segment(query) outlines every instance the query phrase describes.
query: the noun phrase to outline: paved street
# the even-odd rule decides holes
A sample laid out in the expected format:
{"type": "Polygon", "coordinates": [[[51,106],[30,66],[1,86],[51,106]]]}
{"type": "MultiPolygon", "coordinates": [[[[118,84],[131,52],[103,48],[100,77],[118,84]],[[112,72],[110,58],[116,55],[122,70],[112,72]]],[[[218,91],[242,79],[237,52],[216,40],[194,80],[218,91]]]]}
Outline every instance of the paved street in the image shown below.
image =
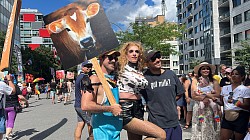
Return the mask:
{"type": "MultiPolygon", "coordinates": [[[[57,103],[53,105],[50,100],[45,99],[45,95],[43,93],[41,96],[41,100],[35,100],[34,96],[29,100],[30,104],[29,108],[25,108],[22,113],[18,113],[15,124],[14,131],[15,137],[14,135],[14,140],[44,140],[42,139],[51,140],[73,140],[73,136],[76,123],[76,115],[73,106],[73,102],[68,105],[63,105],[63,103],[57,103]]],[[[183,140],[190,138],[190,132],[183,132],[183,140]]],[[[85,128],[83,132],[82,140],[87,140],[87,129],[85,128]]],[[[127,140],[126,132],[122,130],[121,140],[127,140]]]]}

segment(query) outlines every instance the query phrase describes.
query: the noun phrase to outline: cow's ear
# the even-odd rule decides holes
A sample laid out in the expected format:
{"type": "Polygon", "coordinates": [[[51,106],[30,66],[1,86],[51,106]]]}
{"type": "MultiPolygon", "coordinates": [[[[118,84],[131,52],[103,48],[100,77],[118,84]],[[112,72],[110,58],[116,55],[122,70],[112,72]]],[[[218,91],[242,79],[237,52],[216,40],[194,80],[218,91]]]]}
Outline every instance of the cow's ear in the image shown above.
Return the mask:
{"type": "Polygon", "coordinates": [[[65,29],[65,26],[63,21],[65,20],[62,19],[58,19],[60,20],[57,20],[53,22],[48,25],[47,24],[47,28],[50,34],[55,33],[59,33],[65,29]]]}
{"type": "Polygon", "coordinates": [[[92,3],[87,7],[86,12],[88,17],[90,18],[96,15],[99,11],[100,7],[99,3],[92,3]]]}

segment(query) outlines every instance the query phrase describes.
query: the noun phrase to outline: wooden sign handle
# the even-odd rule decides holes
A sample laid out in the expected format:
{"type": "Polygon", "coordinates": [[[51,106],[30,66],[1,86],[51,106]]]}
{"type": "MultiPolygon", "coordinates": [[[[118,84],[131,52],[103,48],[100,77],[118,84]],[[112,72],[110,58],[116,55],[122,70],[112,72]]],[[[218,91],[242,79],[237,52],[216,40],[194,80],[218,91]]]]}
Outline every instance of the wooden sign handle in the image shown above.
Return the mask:
{"type": "Polygon", "coordinates": [[[104,90],[111,105],[116,104],[116,101],[113,95],[112,91],[111,91],[107,81],[106,80],[106,79],[103,72],[102,71],[97,59],[98,58],[94,58],[92,59],[91,60],[91,61],[98,77],[100,80],[100,81],[102,84],[104,90]]]}

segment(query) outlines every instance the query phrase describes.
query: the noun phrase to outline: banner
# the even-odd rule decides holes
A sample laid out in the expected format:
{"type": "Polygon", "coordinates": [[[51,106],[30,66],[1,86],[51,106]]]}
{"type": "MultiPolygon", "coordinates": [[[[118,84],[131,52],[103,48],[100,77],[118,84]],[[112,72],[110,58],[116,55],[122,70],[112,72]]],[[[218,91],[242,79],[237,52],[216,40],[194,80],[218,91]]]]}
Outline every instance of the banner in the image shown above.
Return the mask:
{"type": "Polygon", "coordinates": [[[15,47],[14,51],[15,49],[14,53],[17,59],[18,72],[17,73],[18,76],[17,81],[22,83],[23,81],[23,66],[22,68],[23,65],[22,60],[22,56],[21,51],[18,45],[15,45],[15,47]]]}
{"type": "Polygon", "coordinates": [[[4,70],[2,69],[6,68],[10,67],[11,48],[13,44],[15,36],[16,23],[17,23],[20,11],[21,5],[21,0],[14,0],[14,2],[12,10],[10,17],[8,26],[5,39],[4,46],[3,48],[1,61],[0,70],[4,70]]]}
{"type": "Polygon", "coordinates": [[[57,70],[56,73],[56,78],[57,80],[61,79],[65,79],[65,71],[63,70],[57,70]]]}
{"type": "Polygon", "coordinates": [[[34,79],[34,76],[31,74],[27,74],[29,73],[25,74],[25,79],[26,83],[32,83],[34,79]]]}
{"type": "Polygon", "coordinates": [[[46,27],[55,46],[64,68],[67,69],[99,55],[104,52],[115,48],[119,45],[118,41],[104,12],[104,10],[101,6],[98,0],[77,0],[79,1],[70,4],[44,17],[44,21],[46,25],[46,27]]]}
{"type": "Polygon", "coordinates": [[[70,72],[68,70],[67,73],[66,78],[69,79],[74,79],[74,72],[70,72]]]}

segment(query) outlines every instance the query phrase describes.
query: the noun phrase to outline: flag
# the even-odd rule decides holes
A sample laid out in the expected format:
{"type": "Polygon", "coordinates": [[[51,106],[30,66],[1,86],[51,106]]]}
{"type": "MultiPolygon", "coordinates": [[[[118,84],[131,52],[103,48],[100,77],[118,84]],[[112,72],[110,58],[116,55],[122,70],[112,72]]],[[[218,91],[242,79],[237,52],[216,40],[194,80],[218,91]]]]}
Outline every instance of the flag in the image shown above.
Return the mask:
{"type": "Polygon", "coordinates": [[[15,34],[16,24],[18,20],[19,15],[21,6],[21,0],[15,0],[13,6],[7,30],[5,40],[3,49],[1,62],[0,69],[1,70],[5,68],[11,67],[10,66],[11,49],[12,44],[13,45],[15,34]]]}

